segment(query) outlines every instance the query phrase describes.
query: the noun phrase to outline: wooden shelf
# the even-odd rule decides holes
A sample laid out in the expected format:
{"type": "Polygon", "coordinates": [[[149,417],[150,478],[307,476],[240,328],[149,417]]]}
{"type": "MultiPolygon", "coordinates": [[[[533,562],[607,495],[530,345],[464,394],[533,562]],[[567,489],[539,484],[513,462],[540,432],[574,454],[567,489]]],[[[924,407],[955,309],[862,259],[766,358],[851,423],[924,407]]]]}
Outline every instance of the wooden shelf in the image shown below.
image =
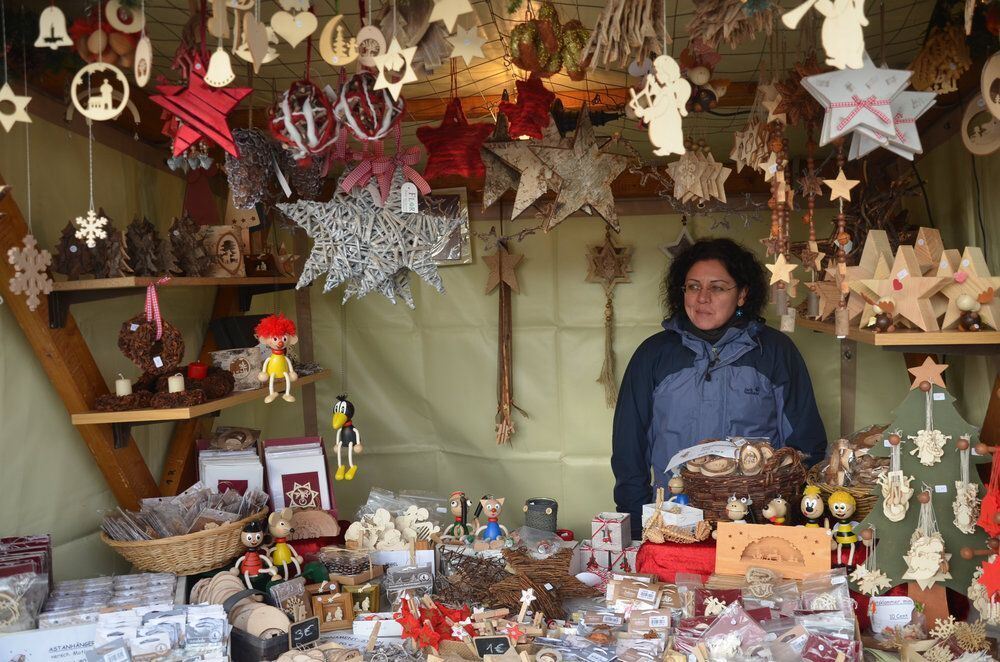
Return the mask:
{"type": "MultiPolygon", "coordinates": [[[[922,348],[937,348],[940,352],[944,347],[952,348],[963,347],[969,350],[985,353],[1000,352],[1000,331],[963,332],[955,330],[932,332],[926,332],[911,330],[900,330],[890,333],[880,333],[851,326],[847,339],[870,345],[884,348],[916,351],[922,348]]],[[[795,321],[798,327],[836,336],[834,323],[813,320],[801,317],[795,321]]]]}
{"type": "MultiPolygon", "coordinates": [[[[284,284],[293,284],[297,282],[297,278],[292,276],[256,277],[173,277],[159,287],[212,286],[242,286],[284,284]]],[[[53,282],[53,291],[58,292],[128,288],[144,288],[159,281],[160,277],[139,277],[132,276],[126,277],[99,279],[86,279],[53,282]]]]}
{"type": "MultiPolygon", "coordinates": [[[[71,415],[72,422],[75,426],[106,424],[134,424],[192,419],[256,400],[262,400],[268,392],[266,388],[260,388],[255,390],[236,392],[228,396],[193,406],[165,409],[141,409],[118,412],[100,412],[92,411],[71,415]]],[[[331,375],[331,370],[325,369],[317,373],[300,377],[293,385],[293,396],[299,387],[327,378],[331,375]]],[[[284,391],[284,380],[276,380],[275,389],[284,391]]]]}

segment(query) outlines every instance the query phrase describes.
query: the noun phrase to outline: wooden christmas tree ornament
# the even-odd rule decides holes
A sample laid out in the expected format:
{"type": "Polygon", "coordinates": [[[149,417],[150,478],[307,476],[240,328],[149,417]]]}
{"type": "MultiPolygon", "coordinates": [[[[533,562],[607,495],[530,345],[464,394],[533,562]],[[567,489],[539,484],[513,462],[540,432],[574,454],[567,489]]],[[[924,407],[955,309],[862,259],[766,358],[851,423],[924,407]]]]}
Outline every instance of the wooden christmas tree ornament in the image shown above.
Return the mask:
{"type": "Polygon", "coordinates": [[[318,43],[320,54],[324,61],[334,67],[341,67],[349,65],[358,58],[357,41],[355,37],[348,37],[346,33],[346,26],[343,22],[344,16],[339,14],[332,17],[325,25],[320,35],[318,43]]]}

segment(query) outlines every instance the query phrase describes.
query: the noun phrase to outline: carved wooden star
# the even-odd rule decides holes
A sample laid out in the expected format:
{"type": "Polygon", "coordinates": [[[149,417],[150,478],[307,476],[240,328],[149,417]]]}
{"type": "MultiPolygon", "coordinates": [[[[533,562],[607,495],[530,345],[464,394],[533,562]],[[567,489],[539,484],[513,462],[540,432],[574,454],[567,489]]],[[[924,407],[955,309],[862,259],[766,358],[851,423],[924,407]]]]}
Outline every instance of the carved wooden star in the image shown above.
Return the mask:
{"type": "Polygon", "coordinates": [[[490,268],[484,294],[489,294],[502,283],[508,285],[513,292],[519,293],[519,286],[516,275],[515,269],[522,260],[524,255],[510,253],[502,243],[498,242],[496,250],[492,255],[484,256],[483,260],[490,268]]]}
{"type": "Polygon", "coordinates": [[[766,160],[760,163],[759,168],[764,174],[764,178],[765,182],[769,182],[774,177],[776,173],[782,170],[782,163],[779,163],[776,153],[772,151],[766,160]]]}
{"type": "Polygon", "coordinates": [[[481,154],[485,169],[482,207],[484,211],[492,205],[510,190],[516,190],[518,186],[519,176],[518,170],[505,163],[490,147],[510,143],[511,139],[509,135],[507,117],[502,113],[498,113],[495,128],[488,142],[484,143],[481,154]]]}
{"type": "Polygon", "coordinates": [[[914,248],[923,273],[926,274],[935,269],[939,266],[944,248],[943,242],[940,231],[936,229],[927,227],[921,227],[918,231],[916,239],[914,243],[914,248]]]}
{"type": "MultiPolygon", "coordinates": [[[[941,328],[947,329],[956,326],[963,313],[958,306],[958,299],[963,295],[971,296],[975,300],[991,288],[995,291],[1000,290],[1000,278],[991,276],[988,266],[981,248],[970,246],[965,249],[954,272],[947,276],[941,291],[947,298],[947,306],[941,328]]],[[[1000,303],[995,296],[990,302],[982,303],[978,312],[983,323],[993,329],[997,329],[1000,322],[1000,303]]],[[[938,269],[937,276],[943,276],[950,269],[938,269]]]]}
{"type": "Polygon", "coordinates": [[[599,147],[592,127],[586,103],[581,109],[572,148],[533,146],[532,151],[558,175],[563,179],[550,214],[545,223],[545,230],[550,231],[571,214],[588,204],[615,231],[619,230],[618,217],[611,185],[628,165],[629,157],[602,151],[599,147]]]}
{"type": "Polygon", "coordinates": [[[631,261],[633,250],[632,246],[619,246],[615,244],[610,235],[606,234],[604,244],[588,246],[588,270],[586,281],[590,283],[601,283],[608,293],[618,284],[631,282],[629,274],[632,270],[631,261]]]}
{"type": "Polygon", "coordinates": [[[849,300],[849,307],[856,302],[856,297],[861,299],[860,308],[860,323],[861,329],[870,326],[876,314],[874,308],[880,298],[877,290],[871,289],[870,284],[874,282],[879,282],[888,277],[890,269],[890,263],[886,261],[885,256],[879,255],[875,269],[870,273],[857,271],[862,274],[857,279],[851,279],[850,274],[852,270],[858,270],[862,267],[846,267],[848,283],[851,293],[849,300]]]}
{"type": "Polygon", "coordinates": [[[489,152],[517,173],[515,201],[511,213],[511,219],[517,218],[521,214],[550,189],[558,190],[562,179],[553,173],[550,167],[537,156],[533,148],[545,146],[564,146],[569,143],[563,141],[554,122],[550,123],[542,129],[544,136],[540,142],[518,140],[502,143],[484,143],[484,151],[489,152]]]}
{"type": "Polygon", "coordinates": [[[831,201],[839,199],[843,199],[847,201],[851,200],[850,191],[861,182],[858,180],[850,180],[846,178],[844,171],[840,169],[836,178],[823,180],[826,185],[831,189],[830,196],[831,201]]]}
{"type": "Polygon", "coordinates": [[[478,27],[464,28],[458,25],[455,34],[446,38],[452,44],[453,48],[450,57],[454,58],[461,57],[467,66],[476,58],[484,58],[482,48],[487,40],[479,34],[478,27]]]}
{"type": "Polygon", "coordinates": [[[28,104],[32,99],[28,96],[16,95],[7,81],[0,89],[0,107],[13,107],[10,112],[4,111],[0,113],[0,124],[6,132],[10,131],[14,124],[18,122],[31,123],[32,119],[28,114],[26,109],[28,104]]]}
{"type": "Polygon", "coordinates": [[[412,61],[417,51],[417,47],[402,48],[397,39],[394,36],[386,52],[373,56],[378,74],[373,90],[388,89],[393,99],[398,99],[402,88],[405,84],[419,80],[412,66],[412,61]],[[390,81],[389,73],[401,73],[400,77],[395,82],[390,81]]]}
{"type": "Polygon", "coordinates": [[[432,23],[439,20],[443,22],[449,34],[455,30],[456,23],[458,16],[473,12],[474,10],[469,0],[434,0],[434,4],[428,21],[432,23]]]}
{"type": "Polygon", "coordinates": [[[822,261],[827,255],[819,249],[818,242],[814,241],[807,241],[803,248],[799,251],[798,256],[805,267],[818,273],[822,271],[822,261]]]}
{"type": "Polygon", "coordinates": [[[660,246],[660,250],[669,258],[673,259],[688,249],[694,244],[694,240],[686,223],[683,223],[681,230],[674,242],[660,246]]]}
{"type": "Polygon", "coordinates": [[[178,156],[203,137],[236,157],[240,156],[227,121],[227,116],[242,100],[252,92],[252,88],[216,88],[207,84],[204,79],[206,71],[201,55],[196,52],[192,57],[187,86],[173,85],[158,85],[157,90],[162,94],[150,96],[150,100],[163,108],[181,123],[173,135],[173,155],[178,156]]]}
{"type": "Polygon", "coordinates": [[[921,383],[926,381],[945,390],[946,386],[943,377],[943,372],[949,367],[948,364],[938,364],[928,355],[921,365],[913,368],[909,368],[908,372],[913,376],[913,380],[910,389],[911,390],[919,388],[921,383]]]}
{"type": "Polygon", "coordinates": [[[816,171],[806,171],[798,181],[798,186],[799,192],[803,197],[818,196],[822,196],[822,180],[817,176],[816,171]]]}
{"type": "Polygon", "coordinates": [[[776,98],[772,100],[763,102],[762,105],[768,112],[767,118],[767,122],[777,122],[781,124],[787,124],[787,118],[786,113],[780,111],[779,107],[782,101],[782,97],[779,93],[776,98]]]}
{"type": "Polygon", "coordinates": [[[897,315],[924,331],[939,331],[938,322],[930,298],[948,283],[946,278],[922,276],[917,258],[912,246],[901,245],[898,250],[893,264],[887,277],[881,280],[867,280],[862,283],[877,294],[878,300],[890,299],[893,303],[897,315]]]}
{"type": "Polygon", "coordinates": [[[839,304],[841,299],[841,294],[840,289],[836,282],[831,280],[820,280],[822,281],[806,282],[805,286],[818,297],[819,307],[819,312],[815,319],[820,320],[827,319],[835,310],[839,304]]]}
{"type": "Polygon", "coordinates": [[[783,282],[787,284],[791,284],[792,274],[796,267],[796,265],[787,261],[783,253],[779,253],[774,264],[766,264],[765,266],[771,273],[769,284],[773,285],[779,282],[783,282]]]}

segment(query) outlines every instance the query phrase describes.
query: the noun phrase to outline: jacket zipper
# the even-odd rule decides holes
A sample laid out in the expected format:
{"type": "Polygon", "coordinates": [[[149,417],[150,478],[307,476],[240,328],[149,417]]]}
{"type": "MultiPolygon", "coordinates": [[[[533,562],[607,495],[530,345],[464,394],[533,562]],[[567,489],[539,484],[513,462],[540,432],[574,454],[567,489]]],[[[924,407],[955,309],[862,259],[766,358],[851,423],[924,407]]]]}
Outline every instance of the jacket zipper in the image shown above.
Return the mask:
{"type": "Polygon", "coordinates": [[[704,377],[704,381],[708,382],[712,382],[712,377],[711,372],[712,370],[718,362],[719,359],[718,354],[718,350],[715,346],[711,346],[711,351],[712,357],[707,367],[704,377]]]}

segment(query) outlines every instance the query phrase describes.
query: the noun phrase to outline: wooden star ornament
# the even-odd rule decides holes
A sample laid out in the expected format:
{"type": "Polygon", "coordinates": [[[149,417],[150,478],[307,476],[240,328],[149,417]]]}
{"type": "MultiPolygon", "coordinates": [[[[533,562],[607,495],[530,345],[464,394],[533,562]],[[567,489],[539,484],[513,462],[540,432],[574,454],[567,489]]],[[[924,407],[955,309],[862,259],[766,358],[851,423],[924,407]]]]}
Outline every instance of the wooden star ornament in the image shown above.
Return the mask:
{"type": "Polygon", "coordinates": [[[491,255],[483,257],[484,263],[488,265],[490,269],[484,293],[489,294],[502,283],[506,284],[514,293],[519,293],[519,286],[516,275],[515,270],[523,258],[523,254],[511,254],[502,243],[498,242],[496,251],[491,255]]]}
{"type": "Polygon", "coordinates": [[[765,265],[771,273],[769,284],[774,285],[780,282],[790,284],[792,279],[792,272],[796,269],[796,265],[787,261],[783,253],[779,253],[774,264],[769,264],[765,265]]]}
{"type": "Polygon", "coordinates": [[[588,108],[585,104],[581,109],[572,148],[548,147],[540,146],[532,147],[532,151],[562,179],[558,193],[544,227],[546,232],[554,228],[572,213],[587,205],[615,231],[619,230],[618,217],[611,185],[629,164],[629,157],[602,151],[597,142],[590,119],[588,108]]]}
{"type": "Polygon", "coordinates": [[[439,20],[442,21],[449,34],[454,31],[459,16],[473,12],[474,10],[469,0],[434,0],[434,5],[428,22],[432,23],[439,20]]]}
{"type": "MultiPolygon", "coordinates": [[[[947,329],[957,326],[963,313],[958,304],[959,297],[966,295],[976,301],[981,294],[991,288],[995,291],[1000,290],[1000,278],[991,276],[988,265],[980,247],[966,247],[958,263],[957,269],[946,279],[941,291],[947,298],[947,306],[941,328],[947,329]]],[[[995,298],[980,305],[978,312],[984,324],[996,330],[1000,322],[1000,302],[995,298]]],[[[939,269],[937,273],[942,274],[943,270],[939,269]]]]}
{"type": "Polygon", "coordinates": [[[21,122],[26,123],[31,123],[32,121],[26,110],[28,104],[32,99],[27,96],[22,96],[14,94],[13,90],[8,82],[0,90],[0,124],[6,132],[9,132],[15,123],[21,122]],[[12,106],[12,110],[8,112],[5,109],[12,106]]]}
{"type": "Polygon", "coordinates": [[[912,246],[901,245],[898,250],[888,276],[881,280],[866,280],[861,283],[877,295],[877,301],[892,300],[898,316],[924,331],[939,331],[937,318],[930,298],[942,289],[947,282],[945,278],[922,276],[918,260],[912,246]]]}
{"type": "Polygon", "coordinates": [[[446,38],[452,44],[453,48],[451,54],[452,58],[461,57],[467,66],[476,58],[484,58],[482,47],[486,43],[486,39],[480,35],[477,27],[465,28],[460,25],[458,25],[455,34],[446,38]]]}
{"type": "Polygon", "coordinates": [[[947,388],[943,379],[943,372],[949,367],[948,364],[938,364],[928,355],[920,366],[913,368],[909,368],[908,372],[913,376],[913,380],[910,389],[911,390],[918,388],[924,382],[937,386],[943,389],[947,388]]]}
{"type": "Polygon", "coordinates": [[[694,244],[694,240],[686,221],[686,217],[682,217],[682,228],[674,242],[662,245],[660,249],[666,256],[672,260],[692,246],[694,244]]]}
{"type": "MultiPolygon", "coordinates": [[[[569,140],[562,139],[554,122],[550,122],[543,130],[544,136],[540,142],[532,140],[516,140],[500,143],[484,143],[484,150],[494,155],[515,172],[515,185],[516,191],[514,203],[511,212],[511,219],[517,218],[550,189],[558,190],[562,180],[559,176],[554,174],[549,166],[537,156],[533,148],[541,146],[567,147],[571,144],[569,140]]],[[[484,201],[486,194],[486,188],[484,184],[484,201]]]]}
{"type": "Polygon", "coordinates": [[[609,234],[606,234],[603,244],[589,246],[587,258],[588,264],[587,283],[601,283],[608,290],[612,290],[617,284],[631,282],[629,274],[632,270],[631,261],[633,250],[632,246],[617,246],[609,234]]]}
{"type": "Polygon", "coordinates": [[[388,89],[393,99],[398,99],[403,85],[419,80],[412,66],[412,61],[417,51],[417,47],[402,48],[395,36],[385,52],[374,56],[375,65],[379,73],[372,90],[388,89]],[[390,74],[396,74],[400,74],[399,78],[394,81],[390,81],[390,74]]]}
{"type": "Polygon", "coordinates": [[[510,190],[518,189],[519,174],[517,170],[506,163],[494,152],[490,148],[495,146],[512,142],[508,130],[508,121],[504,113],[498,113],[496,124],[488,142],[484,143],[480,153],[484,164],[485,172],[484,177],[482,207],[484,211],[491,206],[510,190]]]}
{"type": "Polygon", "coordinates": [[[819,280],[821,281],[805,282],[805,287],[817,296],[819,306],[818,313],[814,319],[824,320],[834,313],[840,302],[841,298],[841,293],[840,288],[836,282],[831,280],[819,280]]]}
{"type": "Polygon", "coordinates": [[[850,191],[861,182],[858,180],[853,180],[847,179],[843,169],[840,169],[836,178],[823,180],[826,185],[831,189],[830,196],[831,201],[839,199],[850,201],[851,199],[850,191]]]}

